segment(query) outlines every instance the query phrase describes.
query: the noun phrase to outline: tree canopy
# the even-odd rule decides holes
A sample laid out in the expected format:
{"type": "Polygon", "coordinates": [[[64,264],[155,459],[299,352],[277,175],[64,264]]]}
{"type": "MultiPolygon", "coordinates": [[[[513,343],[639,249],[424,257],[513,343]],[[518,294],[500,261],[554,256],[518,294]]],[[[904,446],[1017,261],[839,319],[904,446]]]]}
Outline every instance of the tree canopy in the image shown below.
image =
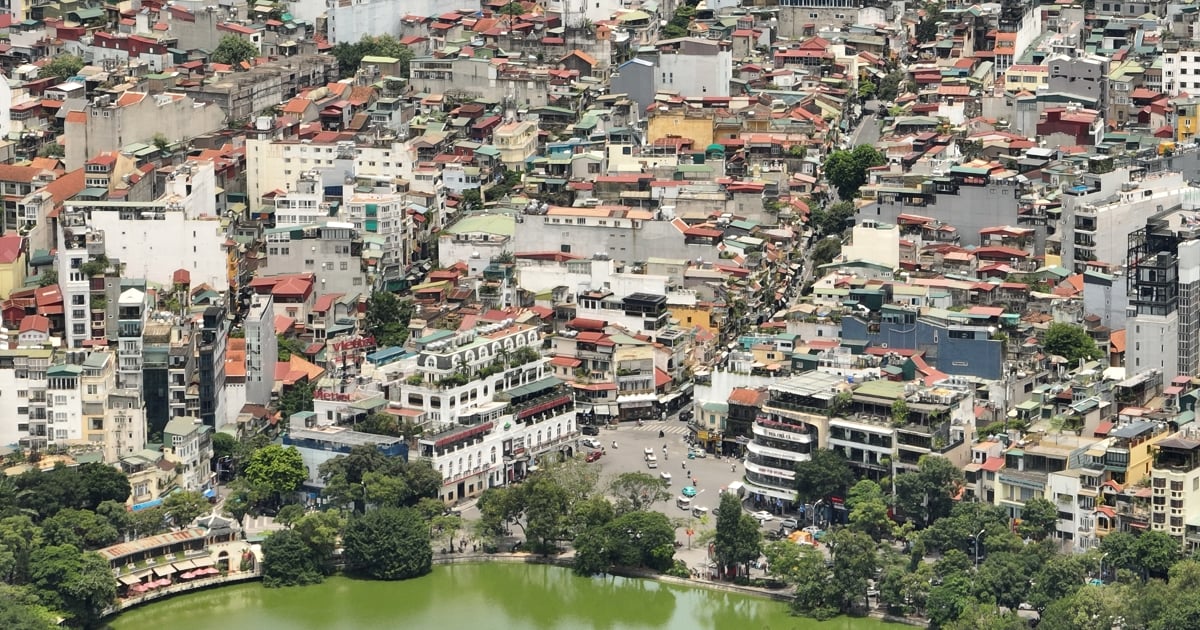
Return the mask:
{"type": "Polygon", "coordinates": [[[263,561],[262,568],[264,586],[270,587],[293,586],[317,583],[323,580],[323,575],[318,566],[312,550],[297,531],[289,528],[273,532],[265,538],[262,544],[263,561]]]}
{"type": "Polygon", "coordinates": [[[895,480],[896,505],[905,517],[915,521],[916,526],[925,527],[938,519],[949,515],[955,504],[954,497],[963,480],[963,473],[950,460],[941,457],[926,455],[921,457],[917,471],[900,473],[895,480]]]}
{"type": "Polygon", "coordinates": [[[307,469],[297,448],[278,445],[269,445],[253,452],[243,470],[243,476],[250,484],[268,495],[274,496],[278,502],[284,495],[298,490],[307,477],[307,469]]]}
{"type": "Polygon", "coordinates": [[[867,182],[867,169],[887,163],[885,155],[871,145],[864,144],[848,150],[837,150],[830,153],[827,157],[824,164],[825,177],[836,190],[841,200],[851,200],[856,196],[860,187],[867,182]]]}
{"type": "Polygon", "coordinates": [[[409,74],[408,67],[413,55],[412,51],[393,36],[385,34],[378,36],[367,36],[353,44],[343,42],[334,46],[331,53],[338,61],[340,74],[343,78],[352,76],[357,72],[364,57],[371,56],[377,56],[394,58],[400,61],[402,78],[406,78],[409,74]]]}
{"type": "Polygon", "coordinates": [[[840,496],[844,497],[853,479],[853,475],[848,463],[840,452],[827,449],[818,449],[813,452],[810,460],[798,463],[795,468],[795,483],[800,500],[807,503],[814,503],[819,500],[827,499],[832,496],[840,496]]]}
{"type": "Polygon", "coordinates": [[[1061,356],[1074,363],[1081,359],[1088,360],[1100,358],[1103,354],[1094,341],[1082,327],[1062,322],[1051,323],[1045,334],[1043,342],[1043,349],[1049,354],[1061,356]]]}
{"type": "Polygon", "coordinates": [[[417,577],[429,572],[432,565],[432,550],[428,527],[418,512],[411,508],[380,508],[352,518],[346,528],[343,540],[347,565],[350,570],[376,579],[395,580],[417,577]]]}
{"type": "Polygon", "coordinates": [[[408,325],[414,311],[410,301],[401,301],[395,294],[385,291],[375,291],[369,296],[365,317],[365,329],[374,336],[379,346],[402,346],[408,338],[408,325]]]}
{"type": "Polygon", "coordinates": [[[64,81],[73,77],[84,67],[85,63],[82,57],[76,55],[66,54],[64,55],[60,54],[52,57],[49,62],[42,66],[38,73],[39,77],[44,78],[53,78],[58,81],[64,81]]]}
{"type": "Polygon", "coordinates": [[[258,56],[260,51],[251,41],[235,35],[224,35],[210,56],[210,61],[220,64],[235,65],[253,59],[258,56]]]}

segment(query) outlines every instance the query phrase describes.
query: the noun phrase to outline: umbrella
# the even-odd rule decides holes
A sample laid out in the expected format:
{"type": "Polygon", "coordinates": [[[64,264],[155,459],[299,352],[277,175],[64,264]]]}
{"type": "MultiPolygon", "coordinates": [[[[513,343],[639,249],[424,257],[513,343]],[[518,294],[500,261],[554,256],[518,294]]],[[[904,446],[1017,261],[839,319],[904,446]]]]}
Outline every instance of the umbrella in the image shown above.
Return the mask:
{"type": "Polygon", "coordinates": [[[155,586],[162,587],[171,586],[171,582],[168,578],[164,578],[154,582],[155,586]]]}
{"type": "Polygon", "coordinates": [[[195,572],[190,571],[181,574],[180,577],[184,579],[191,579],[195,577],[195,572]]]}

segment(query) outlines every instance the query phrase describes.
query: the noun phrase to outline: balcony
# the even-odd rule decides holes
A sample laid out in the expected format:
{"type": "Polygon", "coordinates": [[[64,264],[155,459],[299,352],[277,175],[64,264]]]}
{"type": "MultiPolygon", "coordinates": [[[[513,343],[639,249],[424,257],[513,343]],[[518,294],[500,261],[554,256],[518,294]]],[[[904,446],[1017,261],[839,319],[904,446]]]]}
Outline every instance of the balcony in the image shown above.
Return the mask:
{"type": "Polygon", "coordinates": [[[769,421],[759,418],[752,427],[752,432],[756,435],[768,438],[803,444],[811,444],[814,440],[814,432],[802,425],[797,425],[786,423],[769,421]]]}

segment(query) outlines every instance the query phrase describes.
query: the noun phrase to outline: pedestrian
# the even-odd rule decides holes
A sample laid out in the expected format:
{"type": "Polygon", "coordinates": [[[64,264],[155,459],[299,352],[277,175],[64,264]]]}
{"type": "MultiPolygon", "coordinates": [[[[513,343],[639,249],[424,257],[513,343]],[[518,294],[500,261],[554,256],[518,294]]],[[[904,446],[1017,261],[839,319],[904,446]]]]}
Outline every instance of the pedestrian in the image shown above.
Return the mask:
{"type": "Polygon", "coordinates": [[[681,468],[685,470],[686,470],[686,461],[681,461],[681,468]]]}
{"type": "Polygon", "coordinates": [[[736,472],[736,465],[735,463],[731,463],[731,472],[736,472]]]}

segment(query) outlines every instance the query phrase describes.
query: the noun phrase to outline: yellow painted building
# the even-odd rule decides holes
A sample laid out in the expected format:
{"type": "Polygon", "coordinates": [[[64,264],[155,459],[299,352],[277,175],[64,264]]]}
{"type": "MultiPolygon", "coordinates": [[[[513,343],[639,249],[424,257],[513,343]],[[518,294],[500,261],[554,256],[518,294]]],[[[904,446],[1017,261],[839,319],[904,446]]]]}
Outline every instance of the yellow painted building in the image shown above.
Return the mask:
{"type": "Polygon", "coordinates": [[[718,332],[713,320],[711,304],[705,303],[698,303],[689,305],[668,305],[668,310],[672,319],[676,320],[679,326],[689,330],[699,327],[714,335],[718,332]]]}
{"type": "Polygon", "coordinates": [[[1190,142],[1200,135],[1200,100],[1192,98],[1174,100],[1175,112],[1176,142],[1190,142]]]}
{"type": "Polygon", "coordinates": [[[1024,90],[1033,93],[1040,89],[1048,87],[1048,65],[1016,64],[1009,67],[1005,74],[1005,91],[1009,93],[1016,93],[1024,90]]]}
{"type": "Polygon", "coordinates": [[[12,292],[24,288],[26,278],[27,260],[28,255],[25,238],[14,233],[0,237],[0,299],[7,299],[12,292]]]}
{"type": "Polygon", "coordinates": [[[694,147],[702,149],[714,143],[714,121],[711,113],[698,113],[688,114],[682,111],[670,111],[653,114],[650,118],[648,124],[648,140],[650,145],[659,139],[673,136],[691,139],[694,147]]]}

